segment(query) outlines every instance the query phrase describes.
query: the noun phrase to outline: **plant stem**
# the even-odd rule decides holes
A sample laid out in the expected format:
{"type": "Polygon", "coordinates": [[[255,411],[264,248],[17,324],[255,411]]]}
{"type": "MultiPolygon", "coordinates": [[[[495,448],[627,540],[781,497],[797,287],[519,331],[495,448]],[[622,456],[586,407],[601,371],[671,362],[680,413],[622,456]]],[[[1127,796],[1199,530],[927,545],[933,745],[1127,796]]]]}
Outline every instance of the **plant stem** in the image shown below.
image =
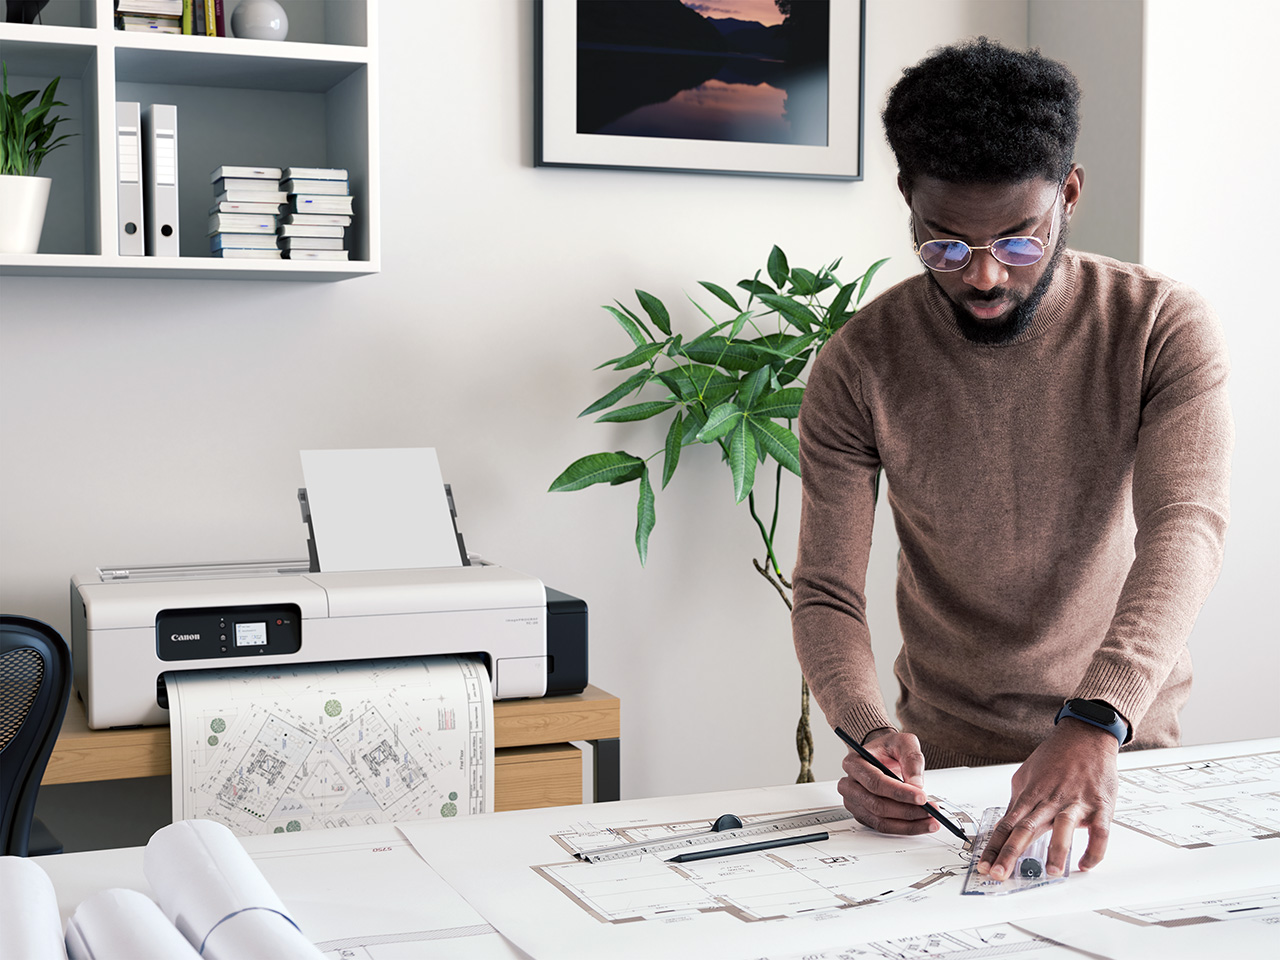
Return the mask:
{"type": "Polygon", "coordinates": [[[769,564],[772,569],[780,572],[780,566],[774,553],[770,532],[766,530],[764,525],[756,512],[754,494],[754,489],[748,496],[749,511],[759,530],[766,548],[769,564]]]}

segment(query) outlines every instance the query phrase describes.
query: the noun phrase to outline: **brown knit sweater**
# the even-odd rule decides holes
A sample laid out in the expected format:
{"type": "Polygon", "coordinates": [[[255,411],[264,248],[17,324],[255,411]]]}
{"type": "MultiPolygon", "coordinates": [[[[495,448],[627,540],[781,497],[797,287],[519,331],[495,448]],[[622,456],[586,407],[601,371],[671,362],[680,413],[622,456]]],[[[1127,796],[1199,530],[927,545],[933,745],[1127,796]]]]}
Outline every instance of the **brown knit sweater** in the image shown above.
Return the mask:
{"type": "Polygon", "coordinates": [[[829,721],[858,737],[891,723],[878,687],[865,615],[865,584],[879,468],[883,468],[899,541],[897,605],[904,645],[896,663],[899,725],[921,738],[930,766],[1022,761],[1052,730],[1054,716],[1066,697],[1101,698],[1133,725],[1135,747],[1169,746],[1179,742],[1178,712],[1190,693],[1191,663],[1185,640],[1220,568],[1228,511],[1228,481],[1233,432],[1226,390],[1228,367],[1224,338],[1214,314],[1194,291],[1142,267],[1069,250],[1028,330],[1010,345],[984,346],[963,339],[946,299],[923,274],[903,282],[866,305],[822,350],[808,383],[799,423],[803,494],[799,555],[794,577],[793,635],[801,667],[829,721]]]}

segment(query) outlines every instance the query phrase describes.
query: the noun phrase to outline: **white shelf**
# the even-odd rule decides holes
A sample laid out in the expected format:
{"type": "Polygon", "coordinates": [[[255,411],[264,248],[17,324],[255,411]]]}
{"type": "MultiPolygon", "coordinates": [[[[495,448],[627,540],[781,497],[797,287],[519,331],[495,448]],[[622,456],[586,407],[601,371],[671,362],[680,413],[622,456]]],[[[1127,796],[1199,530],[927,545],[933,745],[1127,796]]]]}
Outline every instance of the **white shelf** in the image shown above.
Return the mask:
{"type": "Polygon", "coordinates": [[[61,77],[57,98],[69,104],[59,111],[71,119],[57,131],[79,134],[48,157],[40,172],[55,179],[39,254],[0,254],[0,276],[54,276],[204,279],[340,280],[380,271],[375,0],[316,3],[312,0],[280,0],[291,18],[289,37],[285,42],[124,32],[112,29],[112,0],[58,3],[58,24],[0,24],[0,56],[8,66],[11,91],[42,87],[54,76],[61,77]],[[356,214],[347,234],[351,260],[344,262],[224,260],[210,255],[205,228],[214,196],[209,173],[223,164],[338,167],[349,170],[356,214]],[[180,258],[118,256],[114,120],[116,100],[175,104],[178,109],[180,258]]]}

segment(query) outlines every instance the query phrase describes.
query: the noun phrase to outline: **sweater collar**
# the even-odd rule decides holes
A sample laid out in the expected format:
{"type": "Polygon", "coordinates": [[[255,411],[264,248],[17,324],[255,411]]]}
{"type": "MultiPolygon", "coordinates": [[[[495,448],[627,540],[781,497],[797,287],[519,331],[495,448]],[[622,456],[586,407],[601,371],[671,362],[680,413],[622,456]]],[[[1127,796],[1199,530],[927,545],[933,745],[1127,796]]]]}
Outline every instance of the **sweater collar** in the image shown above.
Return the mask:
{"type": "Polygon", "coordinates": [[[1037,338],[1056,324],[1067,312],[1075,292],[1078,273],[1079,259],[1076,251],[1067,249],[1063,254],[1049,287],[1041,301],[1031,324],[1013,340],[1000,344],[976,344],[966,338],[955,318],[953,305],[949,299],[927,276],[922,278],[925,285],[925,301],[930,314],[951,333],[973,346],[998,348],[1014,346],[1037,338]]]}

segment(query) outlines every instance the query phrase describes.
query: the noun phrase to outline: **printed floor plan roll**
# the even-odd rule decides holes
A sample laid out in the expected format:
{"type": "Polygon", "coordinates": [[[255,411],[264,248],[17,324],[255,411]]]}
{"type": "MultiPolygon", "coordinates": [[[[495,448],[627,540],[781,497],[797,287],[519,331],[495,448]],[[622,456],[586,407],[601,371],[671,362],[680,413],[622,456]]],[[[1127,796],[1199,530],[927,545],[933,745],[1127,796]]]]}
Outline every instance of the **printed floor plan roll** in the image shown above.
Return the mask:
{"type": "Polygon", "coordinates": [[[221,822],[239,836],[492,812],[493,708],[490,681],[483,663],[453,656],[193,672],[168,676],[171,728],[174,820],[203,818],[221,822]]]}

